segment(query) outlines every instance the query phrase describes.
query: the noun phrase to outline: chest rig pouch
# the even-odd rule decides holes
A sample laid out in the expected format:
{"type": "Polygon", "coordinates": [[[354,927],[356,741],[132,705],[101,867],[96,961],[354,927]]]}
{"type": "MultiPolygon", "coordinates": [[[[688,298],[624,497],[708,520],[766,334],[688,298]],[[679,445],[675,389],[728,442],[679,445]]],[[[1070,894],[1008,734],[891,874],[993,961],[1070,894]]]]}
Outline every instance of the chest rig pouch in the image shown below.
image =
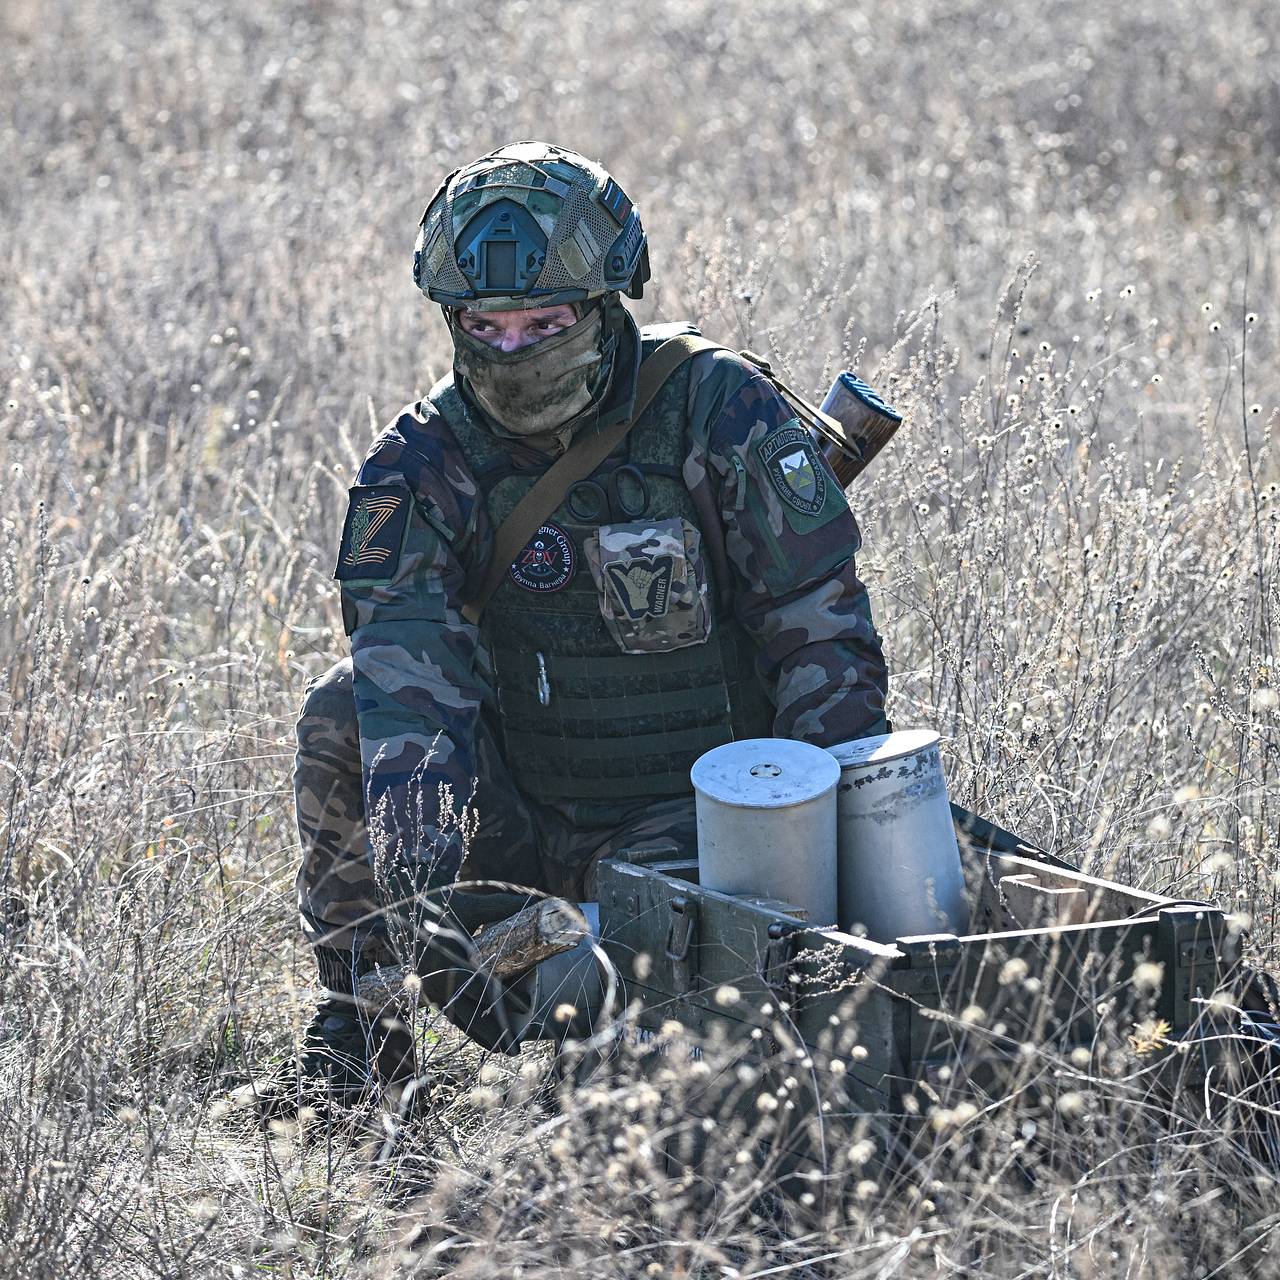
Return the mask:
{"type": "Polygon", "coordinates": [[[664,652],[707,642],[713,621],[708,596],[708,576],[701,557],[701,536],[697,528],[681,517],[604,525],[585,537],[585,558],[597,591],[600,611],[606,627],[621,652],[631,654],[664,652]]]}
{"type": "MultiPolygon", "coordinates": [[[[488,603],[480,623],[480,642],[487,656],[506,762],[517,784],[530,799],[638,803],[691,794],[689,770],[699,754],[731,740],[769,734],[774,710],[755,669],[755,646],[737,623],[702,555],[698,516],[683,480],[690,368],[687,362],[667,380],[614,454],[589,478],[603,493],[622,493],[631,467],[643,478],[626,506],[635,519],[616,520],[607,501],[589,515],[571,492],[517,558],[488,603]],[[635,511],[642,490],[644,510],[635,511]]],[[[514,470],[508,452],[476,416],[449,378],[430,393],[466,455],[496,529],[532,486],[539,472],[514,470]]],[[[686,326],[665,326],[642,335],[642,357],[652,350],[686,326]]]]}

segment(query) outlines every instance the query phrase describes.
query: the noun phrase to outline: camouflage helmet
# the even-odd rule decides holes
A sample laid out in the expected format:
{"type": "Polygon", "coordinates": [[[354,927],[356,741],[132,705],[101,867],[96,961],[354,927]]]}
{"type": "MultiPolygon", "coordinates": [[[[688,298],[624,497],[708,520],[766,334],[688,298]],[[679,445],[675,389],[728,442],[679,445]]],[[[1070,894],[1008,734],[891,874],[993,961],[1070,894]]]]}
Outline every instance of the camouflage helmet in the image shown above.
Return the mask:
{"type": "Polygon", "coordinates": [[[444,306],[486,311],[524,309],[580,302],[618,291],[638,299],[649,276],[647,239],[633,203],[604,169],[574,152],[539,142],[521,142],[502,147],[448,176],[430,202],[421,220],[414,256],[414,281],[427,297],[444,306]]]}

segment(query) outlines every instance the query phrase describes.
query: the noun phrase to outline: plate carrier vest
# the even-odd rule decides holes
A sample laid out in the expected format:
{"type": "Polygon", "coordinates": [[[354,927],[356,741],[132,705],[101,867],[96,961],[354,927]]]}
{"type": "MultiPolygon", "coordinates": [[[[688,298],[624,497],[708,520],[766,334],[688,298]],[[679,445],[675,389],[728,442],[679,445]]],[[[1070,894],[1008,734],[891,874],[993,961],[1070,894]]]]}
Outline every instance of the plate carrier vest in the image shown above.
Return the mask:
{"type": "MultiPolygon", "coordinates": [[[[507,576],[491,597],[480,623],[482,661],[487,655],[504,759],[519,788],[532,800],[622,801],[629,806],[691,794],[690,767],[701,754],[727,741],[771,735],[774,709],[755,667],[757,648],[732,615],[725,584],[714,581],[709,557],[703,556],[711,606],[711,633],[705,642],[663,652],[624,655],[605,628],[595,583],[582,553],[587,536],[609,517],[587,524],[573,517],[565,501],[549,519],[575,542],[576,567],[573,578],[560,590],[542,595],[524,589],[507,576]]],[[[688,399],[691,365],[687,360],[666,382],[622,443],[626,456],[609,458],[591,477],[603,482],[614,468],[628,462],[644,473],[650,501],[639,519],[685,519],[702,532],[681,471],[687,449],[688,399]]],[[[484,424],[448,376],[433,388],[428,399],[445,418],[469,464],[497,529],[541,473],[515,470],[503,445],[484,424]]],[[[679,324],[648,327],[640,333],[642,360],[668,338],[697,330],[679,324]]]]}

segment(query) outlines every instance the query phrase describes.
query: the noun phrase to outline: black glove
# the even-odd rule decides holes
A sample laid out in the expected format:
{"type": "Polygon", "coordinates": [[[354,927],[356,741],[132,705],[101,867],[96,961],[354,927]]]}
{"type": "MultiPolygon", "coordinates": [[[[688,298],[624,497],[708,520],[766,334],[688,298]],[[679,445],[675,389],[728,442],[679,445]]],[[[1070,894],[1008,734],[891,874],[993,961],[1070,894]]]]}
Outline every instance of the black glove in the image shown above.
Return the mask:
{"type": "Polygon", "coordinates": [[[439,901],[461,924],[469,934],[484,926],[509,918],[540,899],[531,896],[517,893],[466,890],[455,887],[436,894],[434,900],[439,901]]]}
{"type": "Polygon", "coordinates": [[[529,901],[522,895],[465,893],[439,882],[429,869],[414,865],[391,870],[387,886],[411,948],[411,965],[421,980],[424,994],[452,1024],[489,1051],[513,1054],[519,1051],[520,1031],[530,1012],[527,997],[507,989],[498,978],[477,965],[470,929],[489,920],[503,919],[529,901]]]}

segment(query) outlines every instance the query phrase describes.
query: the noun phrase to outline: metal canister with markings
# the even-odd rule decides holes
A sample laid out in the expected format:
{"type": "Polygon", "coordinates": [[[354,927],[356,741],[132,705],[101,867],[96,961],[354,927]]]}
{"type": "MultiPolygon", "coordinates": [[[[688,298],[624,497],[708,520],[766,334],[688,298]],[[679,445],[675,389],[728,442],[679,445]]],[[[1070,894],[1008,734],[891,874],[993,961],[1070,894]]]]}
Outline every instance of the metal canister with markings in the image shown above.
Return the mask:
{"type": "Polygon", "coordinates": [[[959,852],[941,762],[938,733],[914,729],[860,739],[829,748],[841,771],[837,795],[839,919],[841,929],[865,934],[874,941],[891,942],[902,937],[944,933],[963,934],[968,914],[959,852]]]}

